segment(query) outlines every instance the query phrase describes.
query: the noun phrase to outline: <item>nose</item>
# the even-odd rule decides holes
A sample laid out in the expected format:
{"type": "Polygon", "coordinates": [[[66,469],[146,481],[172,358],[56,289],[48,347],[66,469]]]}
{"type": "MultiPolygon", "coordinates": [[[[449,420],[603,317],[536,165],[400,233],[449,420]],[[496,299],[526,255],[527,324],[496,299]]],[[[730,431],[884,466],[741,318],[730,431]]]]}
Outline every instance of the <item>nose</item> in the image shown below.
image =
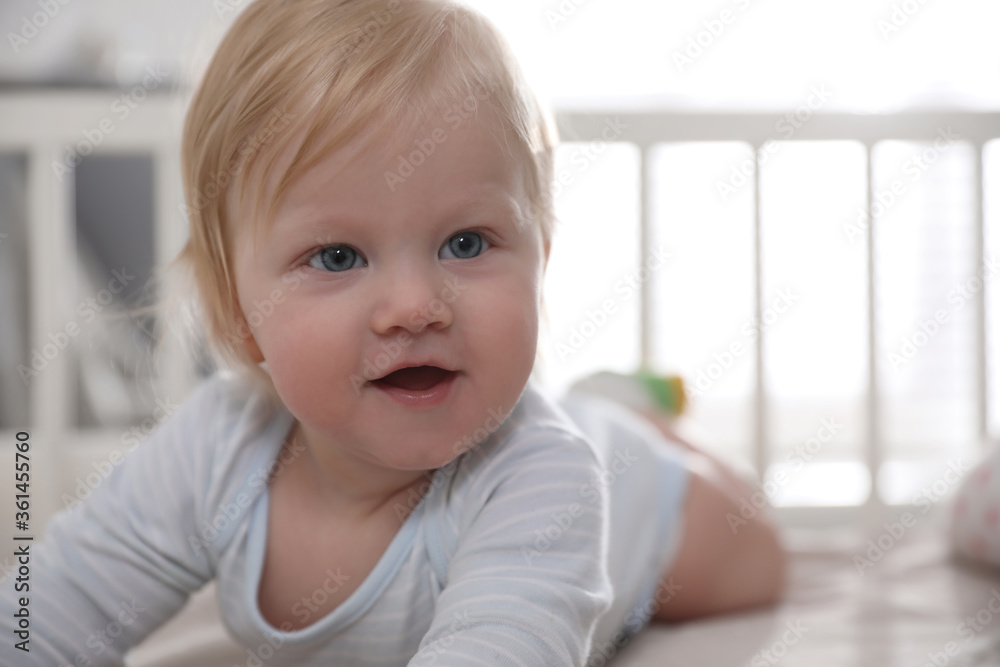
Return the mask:
{"type": "Polygon", "coordinates": [[[415,334],[429,328],[437,330],[444,329],[452,324],[453,313],[450,303],[443,298],[445,291],[445,276],[432,267],[420,267],[411,265],[387,272],[378,284],[371,325],[374,332],[381,335],[391,334],[398,327],[415,334]]]}

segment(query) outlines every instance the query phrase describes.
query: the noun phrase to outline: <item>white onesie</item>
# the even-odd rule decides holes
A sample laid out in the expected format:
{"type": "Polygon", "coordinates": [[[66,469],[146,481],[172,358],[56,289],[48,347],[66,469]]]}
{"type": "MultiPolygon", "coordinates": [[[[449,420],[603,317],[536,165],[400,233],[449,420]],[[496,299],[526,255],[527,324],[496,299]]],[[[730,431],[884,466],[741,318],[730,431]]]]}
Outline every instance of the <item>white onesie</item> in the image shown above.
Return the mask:
{"type": "MultiPolygon", "coordinates": [[[[295,632],[272,627],[260,615],[256,602],[267,534],[268,476],[294,419],[284,408],[272,408],[235,377],[218,375],[208,380],[79,507],[53,517],[42,542],[32,546],[30,592],[15,592],[13,575],[0,585],[0,665],[120,665],[127,650],[176,613],[190,594],[216,578],[221,617],[233,638],[266,665],[416,665],[598,665],[676,592],[656,582],[676,551],[688,478],[681,453],[641,418],[605,399],[573,393],[558,405],[529,383],[509,418],[483,442],[428,477],[428,488],[372,571],[338,608],[295,632]],[[30,597],[30,653],[15,649],[18,598],[30,597]]],[[[342,583],[344,575],[332,561],[317,593],[342,583]]],[[[309,600],[291,612],[309,617],[309,600]]]]}

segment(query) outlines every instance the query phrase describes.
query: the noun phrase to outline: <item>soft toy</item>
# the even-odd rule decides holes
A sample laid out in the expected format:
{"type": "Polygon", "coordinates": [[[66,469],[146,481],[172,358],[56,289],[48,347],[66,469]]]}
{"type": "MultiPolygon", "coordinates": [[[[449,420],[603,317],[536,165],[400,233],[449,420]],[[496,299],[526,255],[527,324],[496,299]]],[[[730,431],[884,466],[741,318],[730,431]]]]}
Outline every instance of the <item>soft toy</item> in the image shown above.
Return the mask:
{"type": "Polygon", "coordinates": [[[687,398],[682,377],[674,375],[663,375],[640,369],[630,374],[624,374],[608,371],[600,371],[579,380],[572,386],[571,391],[583,391],[603,396],[618,402],[641,413],[655,413],[668,418],[675,418],[683,413],[687,404],[687,398]]]}

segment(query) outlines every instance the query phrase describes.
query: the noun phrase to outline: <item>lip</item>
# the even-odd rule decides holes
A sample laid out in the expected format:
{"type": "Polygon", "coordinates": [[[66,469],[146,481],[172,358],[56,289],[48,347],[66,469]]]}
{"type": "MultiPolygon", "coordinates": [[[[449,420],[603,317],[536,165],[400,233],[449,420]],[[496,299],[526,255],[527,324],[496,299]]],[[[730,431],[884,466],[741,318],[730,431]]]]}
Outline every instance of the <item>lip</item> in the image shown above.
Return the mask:
{"type": "Polygon", "coordinates": [[[429,408],[437,406],[446,401],[451,394],[452,388],[458,375],[458,371],[450,371],[448,376],[442,381],[432,387],[425,390],[410,390],[374,381],[369,382],[371,386],[395,401],[407,407],[422,408],[429,408]]]}

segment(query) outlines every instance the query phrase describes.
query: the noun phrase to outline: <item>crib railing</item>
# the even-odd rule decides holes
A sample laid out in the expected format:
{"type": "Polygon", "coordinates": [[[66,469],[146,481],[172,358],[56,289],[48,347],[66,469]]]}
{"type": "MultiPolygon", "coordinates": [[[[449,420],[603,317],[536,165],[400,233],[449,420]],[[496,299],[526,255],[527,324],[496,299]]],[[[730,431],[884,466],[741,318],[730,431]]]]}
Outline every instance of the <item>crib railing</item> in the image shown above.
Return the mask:
{"type": "MultiPolygon", "coordinates": [[[[906,112],[883,115],[862,115],[842,113],[809,113],[808,122],[796,123],[790,137],[774,136],[777,113],[702,113],[622,112],[610,108],[584,111],[574,110],[556,114],[561,141],[585,142],[606,139],[609,118],[615,122],[615,141],[631,143],[639,148],[640,228],[642,254],[649,248],[653,222],[651,213],[656,192],[650,185],[651,157],[654,146],[673,143],[735,141],[752,146],[757,167],[751,176],[754,187],[753,227],[754,309],[760,319],[764,306],[762,288],[760,181],[762,149],[768,141],[853,141],[864,145],[867,156],[867,220],[873,220],[872,202],[875,195],[871,153],[876,143],[889,140],[922,142],[935,141],[940,128],[952,127],[974,150],[975,222],[974,260],[980,264],[984,254],[984,233],[983,144],[1000,136],[1000,114],[959,111],[906,112]]],[[[873,233],[874,225],[867,225],[867,336],[868,358],[867,415],[864,462],[870,475],[871,491],[864,512],[873,518],[883,515],[877,471],[885,458],[882,445],[877,336],[875,305],[877,266],[873,233]]],[[[753,463],[761,476],[772,462],[769,448],[768,397],[764,381],[765,373],[764,336],[757,336],[754,348],[755,385],[753,390],[754,424],[752,439],[753,463]]],[[[973,306],[975,310],[976,428],[981,440],[987,437],[987,388],[986,290],[978,290],[973,306]]],[[[641,362],[651,362],[652,312],[649,283],[641,285],[640,314],[640,338],[641,362]]]]}
{"type": "MultiPolygon", "coordinates": [[[[155,260],[162,265],[175,256],[184,240],[179,179],[179,136],[185,101],[181,95],[150,94],[121,118],[121,108],[112,106],[119,92],[90,92],[11,92],[0,94],[0,151],[27,156],[26,265],[30,312],[25,314],[29,350],[45,342],[46,333],[60,330],[72,316],[76,297],[66,286],[75,284],[73,181],[53,166],[66,160],[68,147],[89,145],[88,153],[146,153],[154,159],[155,260]]],[[[647,184],[652,147],[662,143],[740,141],[759,150],[774,134],[774,114],[627,112],[602,110],[585,112],[568,111],[557,114],[562,141],[602,140],[608,117],[624,121],[613,141],[635,144],[641,152],[641,248],[648,246],[652,225],[651,212],[655,192],[647,184]]],[[[116,442],[121,428],[89,433],[74,427],[74,392],[69,359],[61,354],[26,386],[30,405],[29,423],[15,426],[32,430],[38,484],[33,505],[41,522],[62,506],[58,492],[72,486],[79,473],[72,466],[82,467],[116,442]]],[[[976,258],[983,256],[983,144],[1000,135],[1000,113],[925,112],[884,115],[817,114],[796,130],[792,140],[853,140],[868,148],[868,211],[872,207],[871,147],[887,139],[933,141],[937,128],[953,125],[976,150],[976,258]]],[[[875,288],[876,265],[870,225],[868,231],[868,363],[866,464],[871,476],[870,506],[879,504],[877,471],[885,456],[880,446],[879,377],[876,361],[875,288]]],[[[762,337],[755,339],[755,367],[753,460],[761,474],[769,466],[767,407],[768,398],[762,372],[765,362],[762,337]]],[[[195,379],[190,364],[168,340],[159,367],[159,396],[185,397],[195,379]]],[[[985,293],[980,291],[975,302],[977,378],[977,429],[985,437],[987,428],[987,396],[985,293]]],[[[649,290],[643,285],[640,302],[641,317],[640,344],[642,361],[650,361],[652,306],[649,290]]],[[[760,243],[761,215],[758,195],[754,208],[755,308],[759,316],[763,307],[760,243]]],[[[11,449],[15,431],[7,427],[0,435],[3,450],[11,449]]],[[[753,173],[755,192],[759,193],[759,169],[753,173]]]]}
{"type": "MultiPolygon", "coordinates": [[[[55,91],[9,91],[0,93],[0,152],[26,157],[24,256],[26,284],[16,286],[28,294],[29,312],[20,314],[28,342],[22,355],[25,368],[31,367],[31,349],[39,350],[79,317],[75,309],[78,304],[75,241],[73,155],[104,154],[150,154],[154,164],[154,242],[156,263],[165,264],[177,254],[186,234],[180,212],[179,139],[184,99],[165,93],[143,93],[123,102],[121,90],[55,91]]],[[[45,359],[44,369],[23,382],[29,405],[28,423],[9,425],[0,432],[0,450],[6,455],[19,428],[32,431],[32,517],[39,530],[51,514],[66,505],[59,496],[92,471],[88,462],[105,460],[107,451],[119,445],[122,427],[84,430],[75,426],[76,392],[70,355],[58,350],[45,359]]],[[[159,369],[157,395],[171,398],[185,396],[195,380],[191,368],[170,339],[166,341],[159,369]]]]}

